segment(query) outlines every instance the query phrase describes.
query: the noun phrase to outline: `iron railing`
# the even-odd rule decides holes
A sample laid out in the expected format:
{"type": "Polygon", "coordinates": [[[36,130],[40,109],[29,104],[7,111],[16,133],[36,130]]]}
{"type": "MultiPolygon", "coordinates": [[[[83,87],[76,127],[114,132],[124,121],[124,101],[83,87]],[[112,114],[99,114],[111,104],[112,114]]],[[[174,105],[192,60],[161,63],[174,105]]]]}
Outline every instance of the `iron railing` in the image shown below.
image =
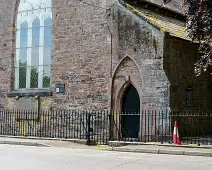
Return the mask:
{"type": "Polygon", "coordinates": [[[174,122],[177,121],[179,125],[179,134],[182,144],[212,145],[212,113],[188,113],[180,112],[176,113],[160,111],[143,111],[140,113],[125,113],[115,112],[111,114],[107,111],[92,111],[64,110],[45,110],[37,112],[35,111],[10,111],[0,110],[0,135],[23,136],[48,137],[49,138],[58,138],[87,139],[89,146],[93,142],[96,144],[108,144],[109,140],[127,141],[136,142],[134,141],[143,142],[173,143],[173,136],[174,122]]]}
{"type": "Polygon", "coordinates": [[[38,111],[40,112],[32,111],[0,111],[0,135],[23,136],[45,137],[52,138],[56,138],[87,139],[89,146],[93,142],[100,144],[106,144],[109,140],[109,113],[105,111],[103,112],[91,112],[87,111],[67,110],[51,110],[47,111],[38,111]]]}
{"type": "Polygon", "coordinates": [[[116,112],[111,115],[111,140],[128,141],[135,142],[133,141],[144,142],[152,142],[169,143],[173,143],[173,136],[174,124],[176,120],[179,125],[178,130],[180,139],[182,144],[189,144],[208,145],[212,145],[212,113],[201,113],[181,112],[155,111],[143,111],[140,113],[132,113],[134,112],[126,113],[122,113],[116,112]]]}

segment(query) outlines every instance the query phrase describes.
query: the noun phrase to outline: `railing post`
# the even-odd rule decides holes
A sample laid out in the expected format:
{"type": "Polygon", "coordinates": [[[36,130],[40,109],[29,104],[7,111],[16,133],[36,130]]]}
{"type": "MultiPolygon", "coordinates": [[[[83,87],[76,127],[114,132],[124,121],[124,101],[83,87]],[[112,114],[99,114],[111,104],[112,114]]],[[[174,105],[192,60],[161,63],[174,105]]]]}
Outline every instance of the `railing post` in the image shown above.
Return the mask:
{"type": "Polygon", "coordinates": [[[113,134],[113,129],[112,131],[113,127],[112,120],[113,120],[112,115],[112,111],[111,113],[107,111],[107,115],[109,116],[109,141],[112,140],[113,134]]]}
{"type": "Polygon", "coordinates": [[[91,116],[89,111],[86,116],[87,118],[87,145],[91,145],[90,135],[91,131],[91,116]]]}
{"type": "Polygon", "coordinates": [[[164,129],[164,124],[163,126],[164,122],[163,118],[164,120],[163,113],[163,109],[162,112],[162,127],[161,125],[162,129],[161,134],[162,132],[161,137],[161,144],[163,144],[164,140],[163,142],[164,138],[163,135],[164,135],[163,131],[164,129]]]}

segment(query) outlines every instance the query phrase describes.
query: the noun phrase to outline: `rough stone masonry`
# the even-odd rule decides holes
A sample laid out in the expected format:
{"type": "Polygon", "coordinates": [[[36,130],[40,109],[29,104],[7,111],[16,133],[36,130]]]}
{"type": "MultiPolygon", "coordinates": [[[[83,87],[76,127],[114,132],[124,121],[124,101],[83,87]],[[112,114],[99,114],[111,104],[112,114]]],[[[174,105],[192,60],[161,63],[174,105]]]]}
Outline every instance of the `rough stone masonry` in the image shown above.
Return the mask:
{"type": "MultiPolygon", "coordinates": [[[[197,48],[189,42],[169,35],[169,33],[148,22],[143,18],[135,14],[135,12],[125,7],[117,1],[113,0],[52,0],[53,23],[52,44],[51,88],[47,90],[37,89],[27,89],[20,91],[14,89],[14,60],[16,56],[15,45],[16,47],[16,30],[15,25],[18,6],[18,0],[0,0],[0,91],[0,109],[70,109],[93,110],[122,110],[122,97],[127,87],[131,84],[135,87],[139,94],[141,109],[167,109],[178,110],[211,108],[211,100],[210,95],[211,89],[207,82],[211,81],[207,73],[200,78],[195,77],[192,70],[193,68],[192,62],[197,58],[197,48]],[[191,108],[186,106],[186,88],[191,86],[194,88],[194,106],[191,108]],[[56,88],[58,84],[65,85],[65,92],[60,94],[56,94],[56,88]],[[28,100],[28,104],[24,103],[28,100]]],[[[147,8],[152,5],[148,5],[141,6],[141,8],[147,8]]],[[[181,14],[174,13],[172,16],[181,14]]],[[[149,9],[150,13],[152,8],[149,9]]]]}

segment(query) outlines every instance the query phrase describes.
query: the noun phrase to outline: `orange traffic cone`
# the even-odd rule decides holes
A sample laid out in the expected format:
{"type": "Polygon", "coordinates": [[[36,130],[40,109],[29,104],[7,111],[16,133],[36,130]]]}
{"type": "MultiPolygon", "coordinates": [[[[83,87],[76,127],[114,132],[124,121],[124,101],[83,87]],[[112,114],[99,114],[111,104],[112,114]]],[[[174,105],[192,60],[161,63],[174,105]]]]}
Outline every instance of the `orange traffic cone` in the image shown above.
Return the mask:
{"type": "Polygon", "coordinates": [[[178,128],[177,130],[178,126],[177,121],[175,121],[173,135],[173,141],[175,145],[177,142],[177,134],[178,128]]]}
{"type": "Polygon", "coordinates": [[[173,138],[174,144],[176,144],[181,145],[181,141],[179,136],[178,127],[179,126],[177,121],[175,121],[174,127],[173,138]]]}

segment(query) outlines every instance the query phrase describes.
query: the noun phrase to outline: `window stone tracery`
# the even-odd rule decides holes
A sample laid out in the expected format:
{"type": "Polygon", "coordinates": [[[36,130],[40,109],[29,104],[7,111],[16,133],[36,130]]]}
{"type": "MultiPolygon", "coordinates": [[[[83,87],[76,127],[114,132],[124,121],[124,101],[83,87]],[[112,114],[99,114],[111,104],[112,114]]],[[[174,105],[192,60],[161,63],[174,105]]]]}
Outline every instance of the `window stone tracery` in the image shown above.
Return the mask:
{"type": "Polygon", "coordinates": [[[52,39],[52,19],[51,0],[20,0],[19,7],[17,12],[16,25],[16,49],[15,72],[15,89],[31,89],[35,88],[37,89],[50,88],[51,64],[52,39]]]}

